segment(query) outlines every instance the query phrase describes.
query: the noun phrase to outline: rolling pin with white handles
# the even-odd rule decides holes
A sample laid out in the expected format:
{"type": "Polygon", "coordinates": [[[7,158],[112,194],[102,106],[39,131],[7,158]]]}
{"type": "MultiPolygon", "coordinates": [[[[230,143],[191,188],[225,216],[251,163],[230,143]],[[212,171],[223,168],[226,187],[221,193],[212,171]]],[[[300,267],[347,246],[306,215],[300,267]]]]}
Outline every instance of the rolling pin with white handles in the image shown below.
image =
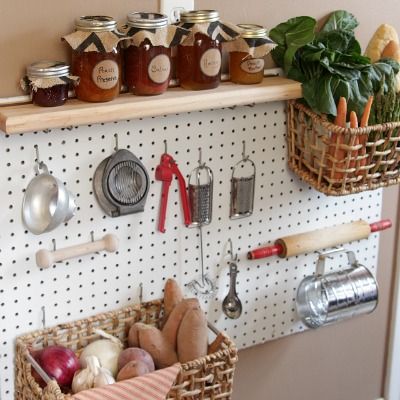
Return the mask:
{"type": "Polygon", "coordinates": [[[47,268],[57,262],[72,258],[81,256],[101,251],[115,252],[118,248],[119,242],[117,236],[113,234],[106,234],[103,238],[99,240],[55,250],[53,252],[46,249],[42,249],[36,252],[36,262],[38,267],[43,268],[47,268]]]}
{"type": "Polygon", "coordinates": [[[386,219],[370,224],[368,222],[361,220],[330,227],[324,228],[309,232],[292,235],[281,238],[276,241],[274,245],[261,248],[250,251],[247,255],[247,259],[257,259],[269,257],[275,255],[284,258],[293,256],[335,246],[352,241],[368,238],[371,233],[381,231],[389,228],[393,225],[390,220],[386,219]]]}

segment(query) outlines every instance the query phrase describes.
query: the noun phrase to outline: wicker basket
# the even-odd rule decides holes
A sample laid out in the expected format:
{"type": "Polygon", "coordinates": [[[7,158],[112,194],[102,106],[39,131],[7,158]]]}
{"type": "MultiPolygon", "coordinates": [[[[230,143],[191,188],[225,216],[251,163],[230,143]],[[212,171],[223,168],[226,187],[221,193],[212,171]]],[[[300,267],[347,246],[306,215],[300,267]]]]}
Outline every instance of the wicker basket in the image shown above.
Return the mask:
{"type": "Polygon", "coordinates": [[[353,129],[336,126],[313,112],[305,106],[294,101],[288,101],[288,138],[289,166],[298,176],[319,191],[328,195],[333,195],[337,196],[357,193],[399,183],[400,137],[400,122],[395,122],[353,129]]]}
{"type": "MultiPolygon", "coordinates": [[[[34,344],[36,349],[55,344],[66,346],[74,350],[78,355],[87,344],[99,337],[91,332],[95,329],[101,329],[119,338],[126,344],[128,330],[131,324],[138,321],[157,326],[160,319],[163,301],[157,300],[123,308],[115,311],[97,315],[93,317],[34,332],[17,338],[16,345],[15,399],[22,400],[66,400],[71,396],[63,394],[55,381],[52,381],[42,390],[31,375],[31,364],[27,362],[25,356],[29,348],[34,344]]],[[[224,334],[224,338],[220,350],[214,353],[187,363],[181,364],[181,370],[174,385],[169,392],[167,400],[227,399],[231,398],[235,365],[237,361],[237,350],[235,344],[224,334]]]]}

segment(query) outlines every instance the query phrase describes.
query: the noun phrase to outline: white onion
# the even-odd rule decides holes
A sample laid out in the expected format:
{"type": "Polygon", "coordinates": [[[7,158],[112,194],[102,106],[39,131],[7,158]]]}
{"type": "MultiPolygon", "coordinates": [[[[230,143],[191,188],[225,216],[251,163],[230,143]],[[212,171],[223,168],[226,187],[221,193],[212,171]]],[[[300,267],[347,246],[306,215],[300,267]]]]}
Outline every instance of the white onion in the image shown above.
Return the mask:
{"type": "Polygon", "coordinates": [[[101,367],[103,367],[110,371],[114,378],[117,373],[118,363],[118,359],[119,355],[122,350],[123,346],[122,342],[119,339],[100,330],[94,331],[101,336],[106,337],[106,339],[99,339],[91,343],[85,347],[80,356],[80,361],[83,368],[87,366],[85,358],[89,356],[96,356],[100,362],[101,367]]]}

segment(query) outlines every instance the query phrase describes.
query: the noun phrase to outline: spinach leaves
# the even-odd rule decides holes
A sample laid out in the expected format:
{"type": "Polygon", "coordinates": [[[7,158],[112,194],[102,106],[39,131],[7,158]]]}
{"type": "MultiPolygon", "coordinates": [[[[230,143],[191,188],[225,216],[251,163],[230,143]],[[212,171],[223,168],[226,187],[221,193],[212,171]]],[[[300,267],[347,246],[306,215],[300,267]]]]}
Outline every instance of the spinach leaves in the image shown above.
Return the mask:
{"type": "Polygon", "coordinates": [[[354,16],[346,11],[340,10],[332,13],[321,29],[317,32],[315,19],[307,16],[302,16],[290,19],[286,22],[280,24],[270,31],[270,37],[279,45],[271,52],[275,62],[282,67],[289,78],[302,82],[303,90],[303,96],[308,105],[316,112],[335,116],[338,99],[342,96],[347,99],[349,113],[352,109],[359,115],[361,115],[368,98],[379,91],[384,93],[395,84],[395,75],[399,69],[399,64],[391,60],[381,60],[377,63],[371,64],[370,59],[361,54],[361,47],[355,37],[354,30],[359,24],[354,16]]]}

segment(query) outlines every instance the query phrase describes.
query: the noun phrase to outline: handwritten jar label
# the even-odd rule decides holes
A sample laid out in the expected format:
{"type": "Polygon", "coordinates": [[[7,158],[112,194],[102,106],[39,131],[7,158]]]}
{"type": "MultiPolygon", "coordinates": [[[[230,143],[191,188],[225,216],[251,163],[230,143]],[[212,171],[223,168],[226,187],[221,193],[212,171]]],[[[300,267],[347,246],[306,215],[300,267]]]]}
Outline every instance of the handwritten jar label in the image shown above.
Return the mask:
{"type": "Polygon", "coordinates": [[[220,71],[221,65],[221,52],[217,49],[209,49],[203,53],[200,60],[200,68],[203,74],[209,77],[213,77],[217,75],[220,71]]]}
{"type": "Polygon", "coordinates": [[[243,71],[250,74],[254,74],[264,70],[264,59],[249,59],[242,62],[241,61],[240,67],[243,71]]]}
{"type": "Polygon", "coordinates": [[[110,89],[116,86],[118,82],[119,76],[119,69],[118,65],[115,61],[109,60],[103,60],[95,65],[92,72],[92,79],[96,86],[102,89],[110,89]]]}
{"type": "Polygon", "coordinates": [[[148,75],[151,81],[157,84],[161,84],[167,81],[170,75],[171,68],[171,64],[170,59],[167,55],[161,54],[154,57],[150,62],[148,68],[148,75]]]}

